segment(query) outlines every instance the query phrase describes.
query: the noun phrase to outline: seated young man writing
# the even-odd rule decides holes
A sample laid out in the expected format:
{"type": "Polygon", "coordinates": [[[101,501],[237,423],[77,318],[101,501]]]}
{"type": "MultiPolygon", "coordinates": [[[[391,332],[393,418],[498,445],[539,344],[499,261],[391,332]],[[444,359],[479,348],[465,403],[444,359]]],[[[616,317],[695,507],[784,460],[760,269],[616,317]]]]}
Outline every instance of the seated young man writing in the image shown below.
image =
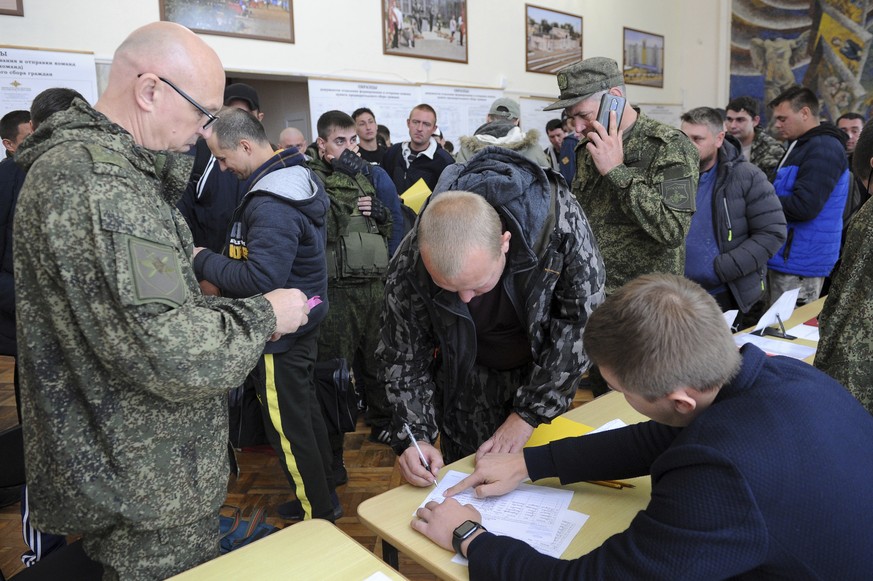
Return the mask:
{"type": "Polygon", "coordinates": [[[873,514],[873,457],[868,450],[873,439],[873,417],[837,382],[803,362],[781,357],[768,357],[752,344],[737,350],[716,302],[698,285],[678,276],[659,274],[640,277],[618,290],[591,314],[583,338],[586,350],[612,389],[622,393],[632,407],[653,420],[596,435],[565,439],[518,453],[484,455],[472,475],[447,492],[448,497],[472,486],[480,498],[511,492],[522,480],[559,476],[561,483],[652,475],[652,499],[623,532],[607,539],[601,547],[572,561],[551,558],[514,539],[497,536],[478,528],[479,512],[452,499],[419,509],[411,526],[445,548],[452,549],[454,535],[465,537],[453,543],[469,559],[471,579],[760,579],[873,579],[873,522],[864,516],[873,514]]]}

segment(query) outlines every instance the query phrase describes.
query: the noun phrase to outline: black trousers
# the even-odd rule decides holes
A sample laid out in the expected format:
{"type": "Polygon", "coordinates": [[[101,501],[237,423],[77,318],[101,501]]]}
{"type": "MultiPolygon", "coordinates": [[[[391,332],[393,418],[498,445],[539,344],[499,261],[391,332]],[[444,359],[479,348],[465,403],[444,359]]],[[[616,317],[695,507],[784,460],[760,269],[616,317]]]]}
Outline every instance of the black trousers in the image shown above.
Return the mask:
{"type": "Polygon", "coordinates": [[[334,489],[331,473],[331,456],[326,429],[315,391],[314,366],[317,356],[317,329],[298,338],[287,352],[263,355],[247,380],[253,382],[261,407],[268,439],[276,452],[288,480],[303,508],[305,519],[318,518],[333,520],[333,506],[330,496],[334,489]]]}

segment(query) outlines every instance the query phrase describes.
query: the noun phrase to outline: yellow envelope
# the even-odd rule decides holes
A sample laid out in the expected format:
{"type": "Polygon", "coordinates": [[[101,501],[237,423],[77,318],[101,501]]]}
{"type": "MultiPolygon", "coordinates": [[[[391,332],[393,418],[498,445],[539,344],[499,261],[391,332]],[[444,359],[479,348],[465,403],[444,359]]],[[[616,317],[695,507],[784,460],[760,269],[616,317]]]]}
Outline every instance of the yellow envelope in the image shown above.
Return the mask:
{"type": "Polygon", "coordinates": [[[431,191],[423,179],[420,179],[416,182],[400,195],[405,205],[411,208],[417,213],[419,213],[421,207],[431,194],[431,191]]]}
{"type": "Polygon", "coordinates": [[[544,445],[554,441],[569,437],[581,436],[594,430],[593,427],[561,417],[557,417],[549,424],[541,424],[535,429],[525,447],[532,447],[544,445]]]}

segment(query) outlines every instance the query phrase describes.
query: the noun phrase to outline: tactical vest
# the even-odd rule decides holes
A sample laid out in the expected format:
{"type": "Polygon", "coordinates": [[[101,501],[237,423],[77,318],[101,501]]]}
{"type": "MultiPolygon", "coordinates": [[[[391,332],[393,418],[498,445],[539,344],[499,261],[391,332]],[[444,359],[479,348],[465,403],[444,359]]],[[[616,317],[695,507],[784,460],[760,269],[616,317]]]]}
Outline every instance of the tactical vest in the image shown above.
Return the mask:
{"type": "Polygon", "coordinates": [[[357,197],[367,196],[376,197],[375,188],[366,176],[358,173],[354,178],[340,172],[326,174],[313,163],[312,168],[323,181],[331,202],[329,212],[327,244],[325,253],[329,280],[363,280],[383,277],[387,271],[389,257],[386,237],[381,234],[374,220],[361,214],[357,207],[357,197]]]}

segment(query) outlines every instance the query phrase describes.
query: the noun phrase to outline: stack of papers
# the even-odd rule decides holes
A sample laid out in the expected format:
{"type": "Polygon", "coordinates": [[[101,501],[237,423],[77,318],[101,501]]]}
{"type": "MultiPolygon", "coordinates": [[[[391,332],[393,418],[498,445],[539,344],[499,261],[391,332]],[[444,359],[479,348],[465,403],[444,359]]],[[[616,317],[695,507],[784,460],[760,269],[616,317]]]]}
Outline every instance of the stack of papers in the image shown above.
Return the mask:
{"type": "MultiPolygon", "coordinates": [[[[503,496],[482,499],[475,497],[472,488],[452,497],[462,504],[474,506],[482,516],[482,524],[490,532],[524,541],[541,553],[559,558],[590,516],[569,510],[569,505],[573,495],[572,491],[521,483],[517,489],[503,496]]],[[[445,498],[443,493],[469,475],[458,471],[448,471],[440,480],[437,488],[431,491],[420,507],[431,501],[442,503],[445,498]]],[[[466,564],[466,560],[457,555],[454,561],[466,564]]]]}
{"type": "Polygon", "coordinates": [[[753,335],[746,333],[734,334],[734,340],[737,345],[741,346],[747,343],[752,343],[769,355],[780,355],[802,360],[814,354],[816,350],[815,348],[795,343],[753,335]]]}

